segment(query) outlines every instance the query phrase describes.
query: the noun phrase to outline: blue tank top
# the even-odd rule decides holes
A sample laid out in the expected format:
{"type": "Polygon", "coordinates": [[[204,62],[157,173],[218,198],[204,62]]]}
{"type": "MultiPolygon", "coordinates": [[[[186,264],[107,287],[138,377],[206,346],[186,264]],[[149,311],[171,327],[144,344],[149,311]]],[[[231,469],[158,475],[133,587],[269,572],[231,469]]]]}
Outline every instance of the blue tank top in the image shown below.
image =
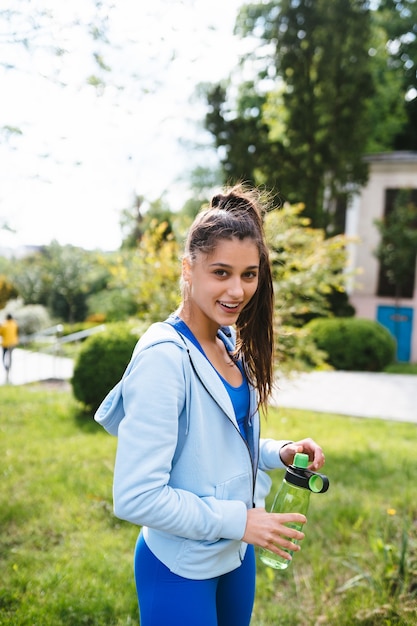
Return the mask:
{"type": "MultiPolygon", "coordinates": [[[[246,430],[249,411],[249,402],[250,398],[248,382],[241,361],[236,362],[242,374],[243,379],[242,384],[237,387],[232,386],[228,381],[224,379],[218,371],[213,367],[226,388],[232,403],[241,435],[247,440],[246,430]]],[[[202,347],[192,332],[182,319],[174,315],[168,318],[167,322],[171,324],[174,328],[192,342],[207,359],[202,347]]]]}

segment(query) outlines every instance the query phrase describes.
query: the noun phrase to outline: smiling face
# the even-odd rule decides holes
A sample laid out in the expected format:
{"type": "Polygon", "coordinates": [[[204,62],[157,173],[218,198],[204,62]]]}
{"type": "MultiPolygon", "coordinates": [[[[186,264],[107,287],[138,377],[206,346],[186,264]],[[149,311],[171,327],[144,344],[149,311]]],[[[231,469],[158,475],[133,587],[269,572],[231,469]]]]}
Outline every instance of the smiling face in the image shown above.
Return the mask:
{"type": "Polygon", "coordinates": [[[251,238],[242,239],[220,239],[215,249],[211,254],[197,253],[192,261],[186,258],[183,264],[183,278],[188,286],[186,303],[184,305],[187,321],[192,323],[194,330],[198,328],[216,331],[221,325],[233,325],[237,320],[238,316],[254,295],[258,286],[259,262],[259,254],[257,246],[251,238]]]}

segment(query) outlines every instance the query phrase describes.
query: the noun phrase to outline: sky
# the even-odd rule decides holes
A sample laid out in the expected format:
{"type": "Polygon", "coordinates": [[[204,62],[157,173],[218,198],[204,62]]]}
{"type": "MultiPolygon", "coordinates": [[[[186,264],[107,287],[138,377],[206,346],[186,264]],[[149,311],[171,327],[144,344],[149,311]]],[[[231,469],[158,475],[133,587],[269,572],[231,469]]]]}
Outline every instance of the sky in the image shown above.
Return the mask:
{"type": "Polygon", "coordinates": [[[53,240],[90,249],[116,250],[121,244],[120,216],[122,209],[131,206],[136,193],[151,201],[164,195],[172,208],[179,208],[191,196],[186,180],[194,165],[217,165],[213,151],[190,149],[197,138],[207,144],[209,135],[197,130],[205,115],[204,103],[193,94],[198,82],[215,82],[226,78],[237,63],[239,43],[232,33],[237,11],[243,0],[112,0],[103,0],[101,9],[96,7],[94,0],[75,0],[59,3],[54,0],[32,0],[29,13],[28,0],[7,0],[11,8],[21,7],[9,23],[5,22],[4,9],[0,9],[0,133],[0,248],[49,244],[53,240]],[[103,26],[109,43],[88,36],[88,24],[103,26]],[[103,76],[106,83],[104,90],[87,84],[91,75],[103,76]],[[98,69],[92,57],[95,52],[110,71],[98,69]],[[28,35],[28,46],[17,43],[14,33],[28,35]]]}

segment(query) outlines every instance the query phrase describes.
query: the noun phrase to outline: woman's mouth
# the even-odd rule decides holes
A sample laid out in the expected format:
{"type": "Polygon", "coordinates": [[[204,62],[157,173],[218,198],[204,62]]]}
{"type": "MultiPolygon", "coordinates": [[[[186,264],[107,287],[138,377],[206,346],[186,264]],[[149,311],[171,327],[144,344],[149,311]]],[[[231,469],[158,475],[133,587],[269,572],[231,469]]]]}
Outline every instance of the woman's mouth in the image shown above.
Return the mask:
{"type": "Polygon", "coordinates": [[[238,308],[239,310],[240,303],[229,303],[221,301],[218,301],[218,304],[224,309],[225,309],[230,312],[237,312],[238,308]]]}

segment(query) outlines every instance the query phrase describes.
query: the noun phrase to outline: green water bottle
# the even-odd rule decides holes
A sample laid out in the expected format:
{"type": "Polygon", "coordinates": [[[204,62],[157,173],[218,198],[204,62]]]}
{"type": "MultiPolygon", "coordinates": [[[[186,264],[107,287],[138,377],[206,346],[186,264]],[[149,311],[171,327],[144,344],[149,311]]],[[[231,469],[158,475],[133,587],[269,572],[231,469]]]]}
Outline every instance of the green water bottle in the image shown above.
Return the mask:
{"type": "MultiPolygon", "coordinates": [[[[294,458],[293,464],[288,467],[280,488],[275,497],[271,510],[274,513],[298,513],[306,515],[308,510],[311,492],[316,493],[323,493],[327,491],[329,486],[329,481],[327,476],[313,472],[307,469],[309,459],[307,454],[297,453],[294,458]]],[[[291,561],[284,558],[267,549],[261,548],[259,556],[263,563],[275,569],[283,570],[287,568],[291,561]]],[[[303,524],[295,523],[288,523],[286,526],[302,531],[303,524]]],[[[293,551],[284,550],[292,555],[293,551]]],[[[295,544],[297,542],[291,539],[295,544]]]]}

